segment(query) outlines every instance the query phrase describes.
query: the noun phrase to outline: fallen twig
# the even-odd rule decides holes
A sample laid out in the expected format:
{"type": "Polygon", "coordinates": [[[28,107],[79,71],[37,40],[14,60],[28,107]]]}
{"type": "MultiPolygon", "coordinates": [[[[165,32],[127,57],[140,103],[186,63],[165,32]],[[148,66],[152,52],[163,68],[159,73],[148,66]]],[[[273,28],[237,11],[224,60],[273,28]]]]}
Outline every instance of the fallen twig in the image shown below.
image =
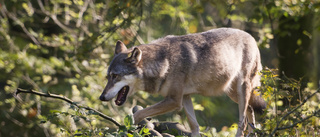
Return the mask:
{"type": "Polygon", "coordinates": [[[64,96],[54,94],[47,92],[49,93],[44,93],[35,91],[31,89],[27,90],[18,88],[15,93],[15,95],[18,95],[20,93],[29,93],[45,97],[54,98],[62,100],[67,102],[73,105],[74,105],[79,108],[83,108],[87,110],[92,111],[96,113],[101,117],[107,120],[112,122],[114,124],[119,127],[121,126],[119,122],[116,121],[112,118],[106,115],[101,112],[87,106],[82,106],[78,104],[70,99],[64,96]]]}

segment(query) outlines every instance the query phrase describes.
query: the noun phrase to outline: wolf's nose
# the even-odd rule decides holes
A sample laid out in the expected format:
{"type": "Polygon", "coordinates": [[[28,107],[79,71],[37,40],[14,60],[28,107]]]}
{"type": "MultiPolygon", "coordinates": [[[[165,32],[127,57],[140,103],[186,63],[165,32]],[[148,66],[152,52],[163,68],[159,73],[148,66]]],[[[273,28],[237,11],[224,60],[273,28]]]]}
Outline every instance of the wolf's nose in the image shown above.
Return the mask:
{"type": "Polygon", "coordinates": [[[103,95],[102,95],[98,98],[102,101],[106,101],[103,95]]]}

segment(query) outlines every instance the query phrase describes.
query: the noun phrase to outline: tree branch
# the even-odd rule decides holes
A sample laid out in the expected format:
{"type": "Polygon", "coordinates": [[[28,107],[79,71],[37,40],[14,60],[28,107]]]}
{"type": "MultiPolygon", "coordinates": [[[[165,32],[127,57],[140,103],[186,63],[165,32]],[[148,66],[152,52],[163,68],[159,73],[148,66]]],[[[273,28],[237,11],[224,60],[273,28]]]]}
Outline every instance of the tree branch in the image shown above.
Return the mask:
{"type": "MultiPolygon", "coordinates": [[[[56,14],[52,14],[48,11],[46,10],[41,0],[37,0],[39,6],[42,12],[51,18],[59,27],[68,32],[72,32],[73,33],[74,31],[63,24],[59,21],[56,14]]],[[[57,8],[57,7],[53,7],[56,8],[57,8]]],[[[56,4],[54,5],[56,6],[56,4]]]]}
{"type": "Polygon", "coordinates": [[[84,109],[92,111],[96,113],[101,117],[112,122],[114,124],[119,127],[121,126],[120,123],[119,123],[112,118],[106,115],[101,112],[87,106],[82,106],[78,104],[70,99],[64,96],[54,94],[48,93],[50,92],[46,93],[38,92],[31,89],[29,90],[22,89],[18,88],[15,93],[15,95],[18,95],[20,93],[28,93],[37,95],[45,97],[59,99],[69,103],[76,106],[76,107],[80,108],[84,108],[84,109]]]}
{"type": "Polygon", "coordinates": [[[86,0],[82,7],[81,8],[78,15],[79,17],[76,24],[76,27],[80,27],[80,25],[81,25],[84,12],[86,11],[89,4],[90,0],[86,0]]]}
{"type": "Polygon", "coordinates": [[[13,20],[22,28],[23,32],[25,32],[25,33],[35,44],[39,46],[40,44],[38,40],[31,34],[25,26],[24,23],[13,14],[12,14],[9,12],[8,11],[6,7],[6,5],[2,5],[2,7],[1,7],[4,13],[6,13],[6,14],[9,18],[13,20]]]}
{"type": "Polygon", "coordinates": [[[320,114],[320,110],[316,110],[318,111],[313,112],[313,114],[305,118],[300,120],[301,121],[296,122],[291,125],[285,127],[281,127],[276,130],[282,130],[295,127],[296,125],[305,121],[311,118],[312,117],[318,115],[316,114],[320,114]]]}
{"type": "Polygon", "coordinates": [[[314,116],[316,116],[316,114],[320,113],[320,111],[318,110],[316,111],[311,115],[299,121],[294,123],[291,125],[284,127],[279,127],[279,126],[283,120],[291,114],[295,112],[296,112],[296,110],[302,107],[310,98],[314,96],[318,93],[320,92],[320,89],[318,89],[318,90],[309,96],[304,99],[302,103],[289,112],[281,118],[281,120],[277,122],[277,124],[275,128],[271,133],[269,136],[271,137],[272,136],[276,133],[277,130],[282,130],[294,127],[295,126],[300,123],[304,122],[304,121],[309,119],[314,116]]]}

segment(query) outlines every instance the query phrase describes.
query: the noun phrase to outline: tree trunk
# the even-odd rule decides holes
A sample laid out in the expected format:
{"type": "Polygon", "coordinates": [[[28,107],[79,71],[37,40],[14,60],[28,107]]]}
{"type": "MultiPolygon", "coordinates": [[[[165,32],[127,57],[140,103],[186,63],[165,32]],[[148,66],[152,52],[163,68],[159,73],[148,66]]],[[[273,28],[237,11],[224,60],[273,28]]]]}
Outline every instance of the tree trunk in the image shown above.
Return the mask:
{"type": "MultiPolygon", "coordinates": [[[[300,90],[285,89],[290,91],[292,96],[291,103],[298,103],[297,99],[301,99],[301,95],[300,91],[305,88],[310,78],[312,66],[312,55],[311,44],[312,40],[311,40],[313,16],[314,15],[310,14],[302,17],[282,17],[279,21],[279,33],[278,31],[279,36],[277,41],[277,45],[279,54],[279,67],[280,77],[284,79],[284,80],[288,80],[286,77],[292,78],[296,80],[301,82],[300,90]]],[[[288,105],[288,102],[284,101],[285,105],[288,105]]]]}

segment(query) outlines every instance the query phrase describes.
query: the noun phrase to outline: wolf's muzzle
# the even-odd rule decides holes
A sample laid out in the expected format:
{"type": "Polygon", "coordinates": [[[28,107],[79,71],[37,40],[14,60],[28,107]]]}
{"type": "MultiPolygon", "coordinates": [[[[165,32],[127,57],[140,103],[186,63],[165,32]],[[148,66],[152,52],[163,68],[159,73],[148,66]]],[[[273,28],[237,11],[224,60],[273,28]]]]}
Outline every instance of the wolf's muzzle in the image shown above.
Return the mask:
{"type": "Polygon", "coordinates": [[[101,95],[100,95],[99,99],[102,101],[109,101],[107,100],[106,100],[103,94],[101,95]]]}

